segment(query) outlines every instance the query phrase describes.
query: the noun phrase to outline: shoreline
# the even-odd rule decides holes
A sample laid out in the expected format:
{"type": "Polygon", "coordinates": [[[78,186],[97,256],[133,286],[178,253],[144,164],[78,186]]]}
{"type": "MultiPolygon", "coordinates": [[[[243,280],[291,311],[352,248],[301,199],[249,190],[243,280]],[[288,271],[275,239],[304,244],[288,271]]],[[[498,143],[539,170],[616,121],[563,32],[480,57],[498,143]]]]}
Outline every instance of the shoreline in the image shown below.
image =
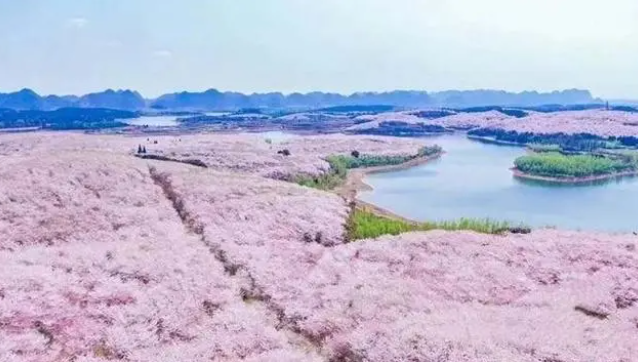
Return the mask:
{"type": "Polygon", "coordinates": [[[564,184],[575,184],[592,182],[597,181],[610,180],[620,178],[638,176],[638,171],[629,171],[609,174],[601,175],[595,175],[583,177],[572,177],[564,178],[536,175],[523,172],[514,167],[510,169],[512,172],[514,177],[524,179],[550,182],[564,184]]]}
{"type": "Polygon", "coordinates": [[[418,222],[396,214],[391,211],[359,199],[358,194],[362,191],[370,191],[374,189],[368,184],[364,182],[364,178],[368,175],[372,174],[389,172],[407,169],[428,163],[433,160],[439,159],[446,151],[443,151],[437,154],[429,156],[419,157],[404,163],[397,165],[380,166],[367,168],[352,169],[348,171],[344,184],[333,191],[338,195],[343,197],[348,203],[354,202],[357,207],[363,208],[380,216],[392,219],[405,221],[411,223],[418,223],[418,222]]]}
{"type": "Polygon", "coordinates": [[[504,146],[519,147],[526,148],[529,147],[525,144],[508,141],[496,140],[498,139],[487,137],[477,136],[466,134],[466,137],[471,140],[488,144],[499,145],[504,146]]]}

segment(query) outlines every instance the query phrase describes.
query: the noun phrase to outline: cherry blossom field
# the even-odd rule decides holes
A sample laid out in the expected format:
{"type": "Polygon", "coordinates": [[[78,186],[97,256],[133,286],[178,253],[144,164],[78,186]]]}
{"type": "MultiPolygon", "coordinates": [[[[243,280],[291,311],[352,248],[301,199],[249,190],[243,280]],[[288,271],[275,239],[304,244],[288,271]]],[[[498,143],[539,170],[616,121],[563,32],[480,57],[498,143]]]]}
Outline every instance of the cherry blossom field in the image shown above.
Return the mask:
{"type": "Polygon", "coordinates": [[[528,235],[485,236],[468,232],[427,232],[345,243],[345,226],[349,208],[339,196],[267,178],[280,171],[289,174],[303,170],[316,172],[324,166],[318,156],[343,152],[415,152],[423,141],[365,137],[328,136],[291,139],[285,146],[291,151],[290,160],[275,153],[282,144],[268,145],[261,137],[248,135],[160,137],[92,136],[70,133],[2,135],[0,141],[0,361],[371,361],[526,361],[533,362],[630,361],[638,360],[638,236],[538,230],[528,235]],[[140,142],[166,157],[202,159],[210,168],[135,158],[132,154],[140,142]]]}
{"type": "Polygon", "coordinates": [[[347,131],[359,131],[379,127],[381,123],[390,121],[401,122],[409,124],[415,124],[424,123],[424,119],[416,116],[410,112],[388,112],[372,115],[364,115],[356,117],[357,124],[347,128],[347,131]]]}
{"type": "Polygon", "coordinates": [[[422,123],[428,125],[438,125],[448,128],[485,128],[502,129],[510,131],[527,132],[541,134],[564,133],[568,134],[581,133],[588,133],[604,137],[613,136],[638,136],[638,114],[619,111],[592,110],[572,111],[546,113],[530,112],[528,116],[521,118],[511,117],[497,111],[470,113],[460,113],[433,119],[426,119],[417,117],[414,112],[399,112],[360,117],[360,121],[368,121],[351,127],[347,130],[363,130],[378,127],[383,122],[394,121],[412,124],[422,123]]]}
{"type": "Polygon", "coordinates": [[[245,280],[230,275],[198,235],[188,230],[159,186],[155,185],[146,162],[109,155],[85,154],[20,159],[19,167],[10,163],[0,171],[1,204],[0,289],[0,361],[126,360],[131,361],[201,361],[214,359],[224,361],[249,360],[254,361],[319,360],[314,350],[278,328],[276,315],[263,305],[242,302],[241,294],[245,280]]]}
{"type": "Polygon", "coordinates": [[[503,126],[515,118],[496,111],[469,113],[458,113],[443,117],[431,119],[422,118],[417,116],[419,112],[409,111],[404,112],[391,112],[374,115],[359,116],[358,119],[361,123],[350,127],[347,131],[360,131],[378,127],[384,122],[403,122],[409,124],[418,124],[437,125],[449,128],[456,128],[489,127],[498,128],[503,126]]]}
{"type": "Polygon", "coordinates": [[[122,154],[134,154],[140,145],[144,146],[149,154],[162,156],[177,160],[201,160],[212,170],[239,172],[280,179],[300,174],[315,175],[326,172],[330,166],[323,158],[337,154],[349,154],[353,151],[378,155],[415,155],[421,147],[432,144],[432,142],[413,139],[400,139],[389,137],[364,136],[356,137],[340,135],[296,137],[269,144],[265,136],[258,134],[204,134],[173,136],[127,136],[99,135],[90,136],[68,132],[66,133],[38,133],[5,135],[0,138],[0,155],[47,153],[51,150],[60,150],[82,152],[90,151],[111,152],[122,154]],[[285,148],[291,152],[289,157],[277,153],[285,148]]]}
{"type": "Polygon", "coordinates": [[[537,113],[521,119],[514,119],[506,123],[502,128],[506,130],[513,130],[519,132],[528,132],[545,134],[558,133],[562,132],[567,134],[582,133],[588,133],[604,137],[615,136],[638,136],[638,114],[618,111],[592,110],[587,111],[579,111],[544,113],[537,113]]]}
{"type": "Polygon", "coordinates": [[[268,143],[262,135],[220,135],[212,137],[208,135],[197,135],[159,140],[158,145],[152,144],[147,147],[150,153],[164,156],[180,160],[193,159],[201,160],[210,168],[214,170],[247,173],[277,179],[287,179],[298,174],[315,175],[329,171],[329,164],[322,158],[337,154],[349,154],[355,150],[364,153],[379,155],[412,155],[417,153],[419,148],[432,142],[413,139],[405,140],[389,137],[353,137],[341,135],[298,137],[294,137],[275,143],[268,143]],[[285,149],[291,152],[289,157],[277,153],[285,149]]]}
{"type": "Polygon", "coordinates": [[[516,118],[507,115],[497,111],[486,111],[488,112],[466,113],[460,113],[444,117],[431,120],[428,124],[440,125],[449,128],[472,128],[478,125],[482,127],[498,128],[511,123],[515,122],[516,118]]]}

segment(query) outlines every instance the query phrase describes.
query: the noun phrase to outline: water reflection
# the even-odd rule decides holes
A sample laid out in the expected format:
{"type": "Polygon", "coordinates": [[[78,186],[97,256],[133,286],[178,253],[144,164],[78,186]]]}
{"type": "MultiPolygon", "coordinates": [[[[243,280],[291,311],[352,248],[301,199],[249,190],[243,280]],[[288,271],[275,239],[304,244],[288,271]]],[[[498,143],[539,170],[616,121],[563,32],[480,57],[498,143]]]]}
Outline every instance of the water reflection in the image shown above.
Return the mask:
{"type": "Polygon", "coordinates": [[[563,183],[553,182],[545,180],[538,180],[519,177],[513,177],[517,182],[533,187],[557,187],[570,188],[581,187],[585,188],[593,186],[602,186],[612,184],[617,184],[632,183],[636,181],[636,176],[627,176],[626,175],[606,179],[587,181],[588,182],[567,183],[563,183]]]}

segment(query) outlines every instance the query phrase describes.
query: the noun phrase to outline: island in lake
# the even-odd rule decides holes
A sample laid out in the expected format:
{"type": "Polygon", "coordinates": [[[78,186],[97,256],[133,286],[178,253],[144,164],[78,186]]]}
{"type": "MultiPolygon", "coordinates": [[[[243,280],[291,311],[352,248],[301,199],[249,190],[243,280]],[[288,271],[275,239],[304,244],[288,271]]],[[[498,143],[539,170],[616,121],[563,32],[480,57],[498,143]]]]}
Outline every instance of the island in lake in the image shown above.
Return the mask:
{"type": "Polygon", "coordinates": [[[638,174],[638,152],[634,151],[599,153],[601,154],[568,154],[552,151],[542,151],[519,157],[515,161],[515,166],[512,170],[516,177],[554,182],[571,183],[588,182],[612,178],[630,176],[638,174]]]}

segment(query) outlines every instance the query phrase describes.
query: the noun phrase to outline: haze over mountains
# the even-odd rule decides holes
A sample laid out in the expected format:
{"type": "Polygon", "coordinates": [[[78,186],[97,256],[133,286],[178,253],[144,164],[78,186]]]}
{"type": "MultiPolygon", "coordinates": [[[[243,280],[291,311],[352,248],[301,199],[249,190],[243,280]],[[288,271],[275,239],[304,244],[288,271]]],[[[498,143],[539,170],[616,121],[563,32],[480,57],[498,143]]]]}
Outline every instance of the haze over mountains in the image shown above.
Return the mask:
{"type": "Polygon", "coordinates": [[[603,101],[593,97],[589,91],[575,89],[542,93],[531,91],[517,93],[495,90],[449,91],[437,92],[415,91],[361,92],[348,95],[320,92],[283,94],[278,92],[246,94],[235,92],[223,92],[213,89],[202,92],[183,92],[166,94],[154,99],[145,99],[140,93],[130,90],[110,90],[78,96],[62,96],[54,95],[42,96],[29,89],[25,89],[12,93],[0,93],[0,108],[19,110],[52,110],[69,107],[88,108],[104,108],[135,111],[148,109],[178,111],[226,111],[247,108],[298,108],[302,109],[338,106],[365,105],[383,105],[414,108],[421,107],[452,107],[456,108],[490,106],[531,107],[552,104],[568,105],[597,103],[603,101]]]}

